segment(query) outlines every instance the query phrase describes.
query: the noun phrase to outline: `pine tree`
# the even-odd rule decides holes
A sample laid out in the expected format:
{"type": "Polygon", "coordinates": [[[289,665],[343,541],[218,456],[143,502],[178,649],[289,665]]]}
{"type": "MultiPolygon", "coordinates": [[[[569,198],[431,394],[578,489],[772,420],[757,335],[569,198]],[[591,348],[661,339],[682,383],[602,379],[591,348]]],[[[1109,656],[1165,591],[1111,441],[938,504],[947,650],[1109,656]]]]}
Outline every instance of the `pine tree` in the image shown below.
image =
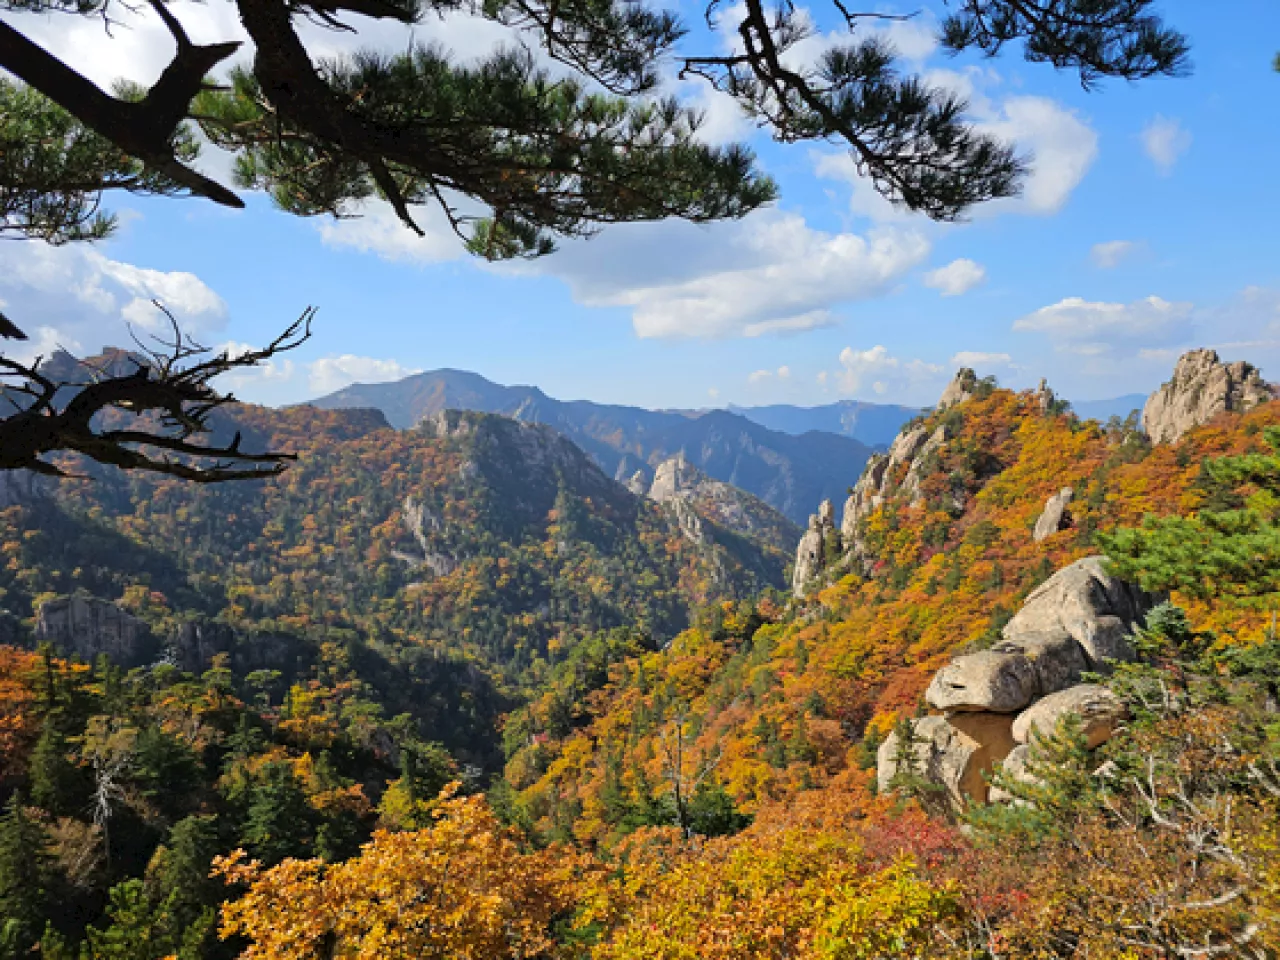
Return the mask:
{"type": "Polygon", "coordinates": [[[282,762],[272,762],[264,767],[258,780],[251,789],[249,802],[241,835],[241,843],[254,857],[268,864],[275,864],[288,857],[305,857],[310,855],[315,829],[315,813],[289,765],[282,762]]]}
{"type": "Polygon", "coordinates": [[[1269,451],[1205,461],[1203,485],[1209,505],[1190,517],[1148,517],[1141,526],[1098,536],[1117,575],[1139,581],[1145,589],[1156,591],[1175,590],[1200,600],[1275,611],[1280,604],[1280,427],[1270,427],[1263,433],[1269,451]]]}
{"type": "Polygon", "coordinates": [[[71,815],[81,812],[87,801],[87,786],[82,771],[70,760],[71,746],[61,727],[61,715],[56,712],[46,715],[40,736],[32,752],[29,771],[31,798],[33,803],[54,816],[71,815]]]}
{"type": "Polygon", "coordinates": [[[0,818],[0,959],[9,960],[25,957],[45,926],[50,875],[50,865],[45,849],[45,837],[39,825],[28,816],[24,809],[22,795],[16,794],[11,797],[4,816],[0,818]]]}

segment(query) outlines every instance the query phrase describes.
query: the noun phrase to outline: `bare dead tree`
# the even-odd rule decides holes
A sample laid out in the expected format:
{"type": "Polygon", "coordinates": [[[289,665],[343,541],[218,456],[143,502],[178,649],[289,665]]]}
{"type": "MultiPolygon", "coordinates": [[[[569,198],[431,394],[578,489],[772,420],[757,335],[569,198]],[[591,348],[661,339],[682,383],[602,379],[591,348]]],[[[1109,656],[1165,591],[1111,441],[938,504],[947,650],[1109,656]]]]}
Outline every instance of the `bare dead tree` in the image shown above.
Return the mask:
{"type": "Polygon", "coordinates": [[[208,483],[276,476],[295,455],[281,452],[252,452],[241,449],[242,437],[238,430],[227,444],[212,442],[214,412],[236,401],[230,393],[223,393],[212,382],[221,375],[258,366],[309,339],[315,309],[310,308],[265,347],[236,355],[224,350],[216,353],[183,333],[170,311],[155,301],[170,323],[171,338],[155,337],[150,346],[138,340],[138,351],[126,355],[135,368],[127,373],[113,372],[114,364],[79,363],[83,376],[69,380],[50,377],[39,359],[26,363],[0,356],[0,407],[7,406],[10,412],[0,422],[0,470],[26,469],[46,476],[68,476],[64,467],[45,458],[56,452],[76,453],[102,464],[161,473],[196,482],[208,483]]]}
{"type": "Polygon", "coordinates": [[[695,757],[691,757],[692,747],[687,729],[689,720],[686,710],[680,710],[669,725],[660,733],[659,742],[663,760],[663,773],[671,789],[678,825],[687,840],[693,835],[690,802],[698,789],[716,769],[722,760],[723,748],[718,743],[713,754],[701,752],[695,757]]]}

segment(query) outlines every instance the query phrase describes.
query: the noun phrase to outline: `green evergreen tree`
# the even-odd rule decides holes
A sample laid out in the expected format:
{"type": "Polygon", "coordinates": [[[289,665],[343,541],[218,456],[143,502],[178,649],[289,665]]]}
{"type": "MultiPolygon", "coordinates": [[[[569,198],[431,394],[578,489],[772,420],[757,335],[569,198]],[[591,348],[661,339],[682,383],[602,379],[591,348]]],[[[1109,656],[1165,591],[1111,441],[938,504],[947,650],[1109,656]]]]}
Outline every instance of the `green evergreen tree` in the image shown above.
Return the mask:
{"type": "Polygon", "coordinates": [[[40,736],[31,754],[29,776],[32,803],[55,816],[72,815],[82,811],[87,801],[87,784],[84,774],[71,760],[71,744],[62,729],[62,718],[56,710],[45,717],[40,736]]]}
{"type": "Polygon", "coordinates": [[[1189,517],[1148,517],[1141,525],[1098,537],[1116,573],[1154,591],[1176,590],[1201,600],[1273,611],[1280,605],[1280,426],[1263,431],[1268,450],[1241,456],[1224,457],[1204,462],[1202,484],[1209,505],[1189,517]]]}
{"type": "Polygon", "coordinates": [[[281,762],[272,762],[265,766],[251,790],[244,824],[241,831],[241,844],[256,858],[273,865],[288,857],[304,857],[312,855],[316,823],[316,814],[288,764],[281,762]]]}
{"type": "Polygon", "coordinates": [[[4,814],[0,819],[0,960],[15,960],[26,957],[42,931],[48,917],[48,895],[51,876],[43,830],[25,813],[23,796],[16,794],[11,797],[4,814]]]}

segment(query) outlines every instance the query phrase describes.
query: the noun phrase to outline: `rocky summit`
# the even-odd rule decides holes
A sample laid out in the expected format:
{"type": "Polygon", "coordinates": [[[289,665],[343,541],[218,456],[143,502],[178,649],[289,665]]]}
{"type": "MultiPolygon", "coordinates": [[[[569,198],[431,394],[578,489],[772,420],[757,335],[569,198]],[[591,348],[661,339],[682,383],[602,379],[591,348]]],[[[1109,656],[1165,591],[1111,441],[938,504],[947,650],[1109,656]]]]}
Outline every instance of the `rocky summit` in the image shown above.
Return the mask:
{"type": "Polygon", "coordinates": [[[1227,412],[1245,412],[1280,396],[1276,386],[1265,381],[1258,370],[1247,361],[1223,362],[1213,349],[1197,349],[1184,354],[1178,361],[1172,378],[1153,393],[1143,408],[1142,428],[1154,443],[1174,443],[1191,430],[1227,412]]]}

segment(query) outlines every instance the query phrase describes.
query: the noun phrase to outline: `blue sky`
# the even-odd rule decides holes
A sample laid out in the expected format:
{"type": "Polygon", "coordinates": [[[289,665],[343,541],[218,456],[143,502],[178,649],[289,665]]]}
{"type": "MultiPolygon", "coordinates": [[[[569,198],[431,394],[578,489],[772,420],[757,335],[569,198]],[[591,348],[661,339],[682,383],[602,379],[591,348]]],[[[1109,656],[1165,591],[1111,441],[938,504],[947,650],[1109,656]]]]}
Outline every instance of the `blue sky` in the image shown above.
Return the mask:
{"type": "MultiPolygon", "coordinates": [[[[1280,189],[1274,181],[1280,158],[1280,76],[1269,69],[1280,44],[1280,6],[1264,0],[1231,4],[1231,19],[1213,15],[1219,5],[1182,1],[1159,6],[1192,40],[1194,72],[1190,78],[1106,83],[1086,94],[1074,76],[1022,61],[1014,52],[993,61],[947,58],[931,48],[931,4],[882,4],[882,11],[925,10],[915,22],[888,28],[911,66],[970,95],[975,119],[1035,154],[1035,167],[1024,198],[977,210],[966,224],[942,226],[892,210],[857,179],[837,145],[777,145],[742,122],[733,105],[691,85],[680,91],[707,106],[709,139],[746,138],[782,188],[779,203],[740,222],[703,227],[672,223],[615,227],[533,264],[495,267],[470,260],[430,213],[426,240],[414,238],[377,205],[344,222],[292,218],[252,195],[245,211],[226,211],[204,201],[125,198],[113,204],[123,219],[119,236],[94,247],[52,249],[26,242],[1,247],[0,300],[45,351],[56,342],[85,352],[125,340],[125,321],[144,331],[156,318],[146,301],[158,294],[208,343],[261,343],[310,304],[319,307],[314,339],[285,362],[232,384],[242,398],[271,403],[296,402],[356,380],[393,379],[415,370],[448,367],[474,370],[500,382],[535,383],[554,396],[663,407],[784,402],[815,404],[845,398],[928,404],[961,362],[1018,387],[1043,377],[1063,395],[1082,400],[1148,391],[1165,377],[1181,349],[1210,344],[1280,380],[1280,189]]],[[[96,23],[23,17],[22,25],[103,83],[116,74],[150,82],[165,61],[154,23],[142,17],[109,41],[96,23]]],[[[174,5],[198,40],[223,39],[236,28],[230,3],[174,5]]],[[[497,35],[490,25],[455,19],[428,29],[466,56],[485,50],[497,35]]],[[[813,50],[825,43],[828,9],[816,5],[813,50]]],[[[402,44],[404,32],[383,25],[372,41],[402,44]]],[[[315,33],[317,49],[350,41],[315,33]]],[[[225,159],[211,154],[207,169],[226,172],[225,159]]],[[[685,4],[684,17],[696,22],[701,9],[685,4]]]]}

